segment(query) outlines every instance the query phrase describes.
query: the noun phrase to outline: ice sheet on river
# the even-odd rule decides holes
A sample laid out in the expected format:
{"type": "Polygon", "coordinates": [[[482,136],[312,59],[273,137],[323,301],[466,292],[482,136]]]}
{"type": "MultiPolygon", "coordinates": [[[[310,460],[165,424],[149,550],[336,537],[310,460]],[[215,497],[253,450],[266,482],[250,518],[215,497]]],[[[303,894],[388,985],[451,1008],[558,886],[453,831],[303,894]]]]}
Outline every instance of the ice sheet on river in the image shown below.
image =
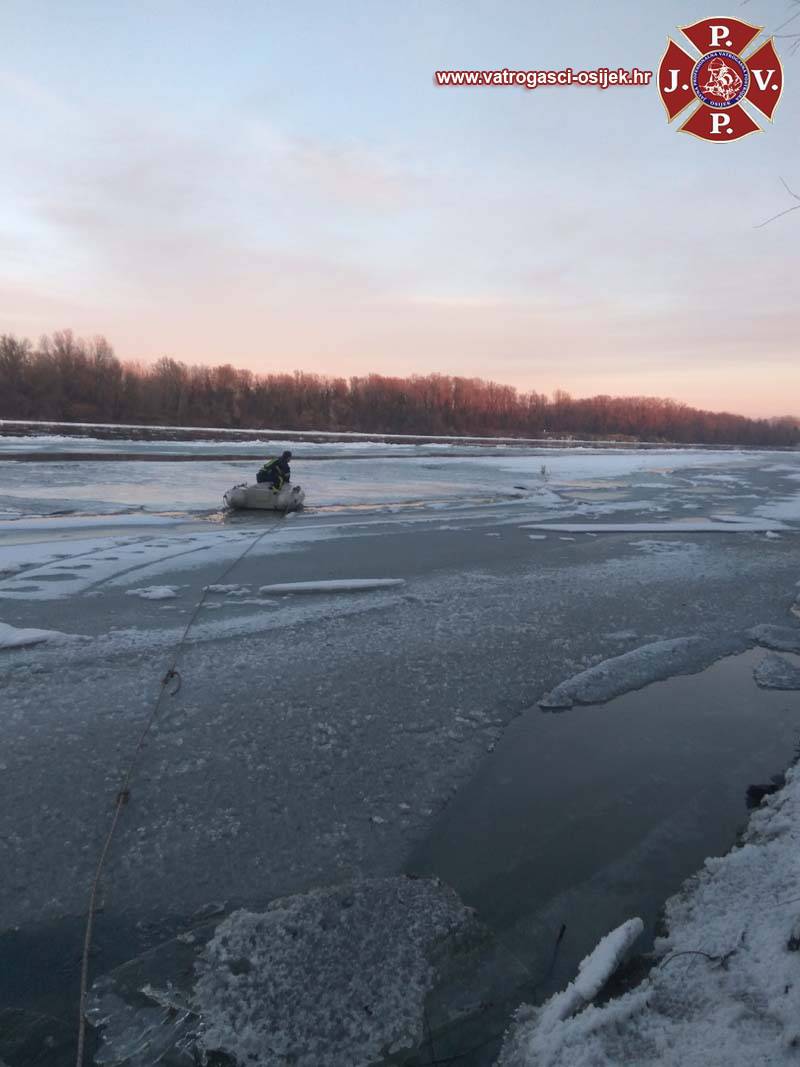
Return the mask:
{"type": "MultiPolygon", "coordinates": [[[[435,880],[396,877],[353,882],[274,900],[263,912],[237,911],[217,924],[209,923],[128,964],[94,983],[89,1020],[103,1031],[97,1063],[129,1067],[202,1061],[222,1053],[225,1063],[304,1067],[335,1067],[372,1064],[419,1046],[425,1038],[426,1017],[440,1023],[475,1008],[475,989],[465,998],[465,976],[485,975],[485,966],[474,967],[478,955],[485,959],[491,938],[452,890],[435,880]]],[[[510,958],[502,958],[502,985],[489,988],[490,995],[508,994],[521,977],[510,958]]]]}

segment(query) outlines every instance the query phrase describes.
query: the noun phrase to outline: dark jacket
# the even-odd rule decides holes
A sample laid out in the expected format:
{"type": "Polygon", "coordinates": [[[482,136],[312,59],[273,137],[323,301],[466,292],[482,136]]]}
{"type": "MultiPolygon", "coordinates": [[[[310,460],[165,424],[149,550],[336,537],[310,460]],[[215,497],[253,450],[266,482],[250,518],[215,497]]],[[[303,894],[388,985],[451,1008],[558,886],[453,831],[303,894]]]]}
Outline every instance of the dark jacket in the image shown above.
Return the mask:
{"type": "Polygon", "coordinates": [[[257,482],[271,484],[280,489],[285,483],[290,481],[291,474],[288,460],[281,456],[281,457],[267,461],[257,473],[257,482]]]}

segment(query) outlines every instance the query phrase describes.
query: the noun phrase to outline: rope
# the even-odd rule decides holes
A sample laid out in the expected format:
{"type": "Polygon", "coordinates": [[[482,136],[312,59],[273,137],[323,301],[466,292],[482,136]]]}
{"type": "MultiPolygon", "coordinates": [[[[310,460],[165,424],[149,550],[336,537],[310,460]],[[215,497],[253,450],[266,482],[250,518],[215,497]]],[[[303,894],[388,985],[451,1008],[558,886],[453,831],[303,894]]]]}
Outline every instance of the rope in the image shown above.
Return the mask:
{"type": "MultiPolygon", "coordinates": [[[[76,1067],[83,1067],[86,1031],[86,1001],[88,992],[89,960],[91,950],[99,887],[107,856],[116,830],[120,815],[130,796],[130,784],[148,734],[159,713],[165,693],[174,698],[179,692],[182,680],[177,668],[177,662],[182,652],[189,632],[205,602],[209,589],[208,584],[203,591],[176,647],[169,667],[161,680],[161,687],[152,710],[143,727],[116,798],[112,820],[102,848],[91,887],[81,965],[79,1005],[79,1022],[76,1067]],[[176,685],[171,690],[167,687],[174,681],[176,685]]],[[[221,573],[214,584],[220,584],[266,535],[278,531],[277,527],[264,529],[221,573]]]]}
{"type": "Polygon", "coordinates": [[[433,1040],[433,1036],[427,1011],[427,1007],[423,1004],[424,1022],[429,1047],[430,1057],[430,1064],[432,1065],[438,1063],[435,1051],[433,1040]]]}

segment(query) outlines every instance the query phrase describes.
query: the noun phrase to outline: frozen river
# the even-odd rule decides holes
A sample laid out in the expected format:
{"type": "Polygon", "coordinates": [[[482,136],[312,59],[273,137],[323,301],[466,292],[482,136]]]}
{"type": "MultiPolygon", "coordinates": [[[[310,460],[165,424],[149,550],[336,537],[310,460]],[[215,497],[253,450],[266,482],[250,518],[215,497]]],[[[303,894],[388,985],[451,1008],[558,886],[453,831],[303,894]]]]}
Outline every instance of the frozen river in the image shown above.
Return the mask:
{"type": "MultiPolygon", "coordinates": [[[[654,696],[652,729],[612,703],[564,712],[564,729],[536,708],[541,698],[588,668],[632,654],[606,673],[615,679],[604,700],[638,689],[636,708],[649,707],[646,686],[703,670],[726,654],[745,653],[747,676],[765,654],[748,635],[755,625],[794,625],[800,573],[800,453],[551,450],[454,444],[293,443],[293,480],[306,489],[308,509],[288,517],[222,514],[221,493],[253,475],[265,447],[259,443],[98,441],[0,437],[0,955],[15,962],[0,988],[6,1007],[46,1013],[65,1048],[70,1045],[83,912],[120,777],[188,620],[207,589],[180,660],[181,686],[150,734],[106,869],[93,974],[101,974],[220,906],[262,908],[277,897],[413,871],[447,879],[527,969],[541,972],[561,920],[569,927],[565,959],[575,961],[605,933],[615,899],[639,907],[652,926],[661,901],[693,871],[704,848],[719,848],[744,812],[745,787],[789,764],[800,725],[796,692],[772,698],[769,744],[753,744],[755,720],[738,704],[720,761],[715,762],[713,732],[726,730],[724,703],[694,726],[691,684],[671,719],[670,702],[654,696]],[[683,848],[647,847],[676,837],[679,812],[709,811],[708,831],[683,848]],[[590,774],[591,751],[604,752],[614,773],[590,774]],[[577,861],[563,846],[570,836],[593,844],[577,861]],[[579,892],[586,883],[604,896],[594,913],[579,892]],[[658,783],[681,769],[679,797],[658,783]],[[518,753],[511,787],[506,756],[509,743],[518,753]],[[522,752],[533,789],[520,791],[522,752]],[[4,458],[22,451],[39,454],[35,462],[4,458]],[[581,913],[558,919],[564,900],[581,913]],[[705,803],[715,783],[724,801],[705,803]]],[[[0,1041],[0,1061],[22,1063],[0,1041]]]]}

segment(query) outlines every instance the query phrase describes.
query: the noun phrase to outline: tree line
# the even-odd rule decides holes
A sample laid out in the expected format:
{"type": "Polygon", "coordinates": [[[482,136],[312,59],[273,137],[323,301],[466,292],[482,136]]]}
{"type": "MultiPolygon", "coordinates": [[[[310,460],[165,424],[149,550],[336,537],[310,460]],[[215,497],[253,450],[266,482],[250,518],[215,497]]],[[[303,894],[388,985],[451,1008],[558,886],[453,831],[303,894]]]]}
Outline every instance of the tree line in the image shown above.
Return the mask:
{"type": "Polygon", "coordinates": [[[345,379],[301,372],[258,374],[226,364],[213,367],[185,364],[165,356],[152,364],[120,361],[105,338],[79,339],[66,329],[41,338],[38,345],[10,334],[0,335],[0,414],[1,418],[289,430],[357,431],[380,434],[507,436],[554,436],[741,445],[794,446],[800,444],[800,418],[752,419],[731,413],[700,410],[667,398],[599,396],[577,399],[560,389],[550,396],[535,391],[525,392],[490,381],[434,374],[404,378],[372,374],[345,379]]]}

